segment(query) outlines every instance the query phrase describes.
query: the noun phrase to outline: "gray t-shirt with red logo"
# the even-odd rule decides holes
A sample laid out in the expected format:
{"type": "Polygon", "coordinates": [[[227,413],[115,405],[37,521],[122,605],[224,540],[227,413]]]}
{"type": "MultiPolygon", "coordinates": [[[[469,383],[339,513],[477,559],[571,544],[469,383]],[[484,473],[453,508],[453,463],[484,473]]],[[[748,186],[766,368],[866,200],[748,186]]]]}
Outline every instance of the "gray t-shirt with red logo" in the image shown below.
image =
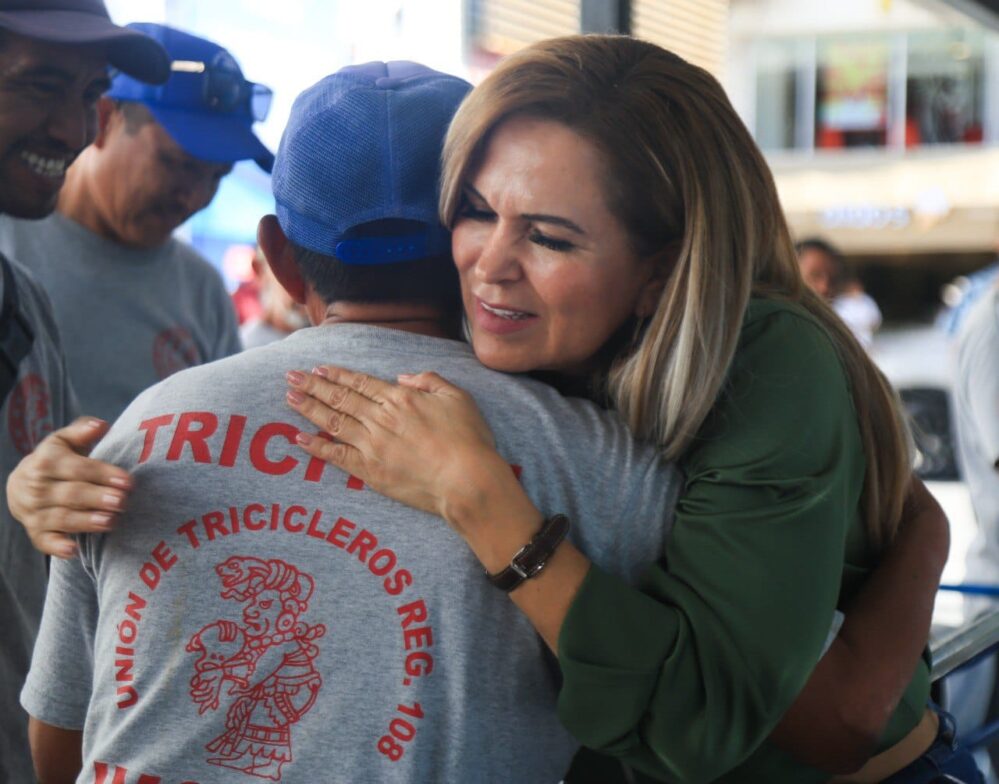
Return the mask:
{"type": "Polygon", "coordinates": [[[83,412],[113,422],[140,392],[179,370],[225,357],[242,350],[234,309],[219,273],[191,247],[173,237],[154,249],[129,248],[102,237],[57,212],[40,221],[29,221],[0,216],[0,250],[27,265],[50,297],[63,342],[70,377],[83,412]]]}
{"type": "MultiPolygon", "coordinates": [[[[34,782],[27,737],[27,716],[20,707],[18,696],[27,673],[43,607],[47,577],[44,557],[33,548],[22,526],[9,515],[6,498],[6,479],[23,457],[31,451],[45,435],[69,422],[75,411],[50,305],[40,287],[21,266],[11,263],[20,309],[34,336],[31,351],[20,363],[15,384],[0,407],[0,573],[0,782],[34,782]]],[[[2,302],[4,284],[0,278],[0,298],[2,302]]]]}
{"type": "Polygon", "coordinates": [[[30,713],[51,724],[84,730],[84,769],[79,782],[124,781],[203,784],[264,779],[286,782],[558,782],[577,745],[556,720],[557,666],[530,624],[505,594],[490,585],[467,546],[441,519],[402,506],[297,449],[294,435],[308,425],[285,405],[283,371],[332,362],[392,379],[399,373],[434,370],[473,393],[496,435],[498,447],[542,511],[570,515],[575,540],[601,567],[632,581],[663,549],[679,484],[674,467],[661,461],[654,448],[636,443],[618,418],[584,401],[565,399],[543,384],[486,370],[465,344],[363,325],[342,324],[304,330],[274,344],[178,374],[139,396],[95,453],[133,471],[136,485],[128,512],[110,535],[83,538],[81,561],[55,563],[38,648],[21,700],[30,713]]]}

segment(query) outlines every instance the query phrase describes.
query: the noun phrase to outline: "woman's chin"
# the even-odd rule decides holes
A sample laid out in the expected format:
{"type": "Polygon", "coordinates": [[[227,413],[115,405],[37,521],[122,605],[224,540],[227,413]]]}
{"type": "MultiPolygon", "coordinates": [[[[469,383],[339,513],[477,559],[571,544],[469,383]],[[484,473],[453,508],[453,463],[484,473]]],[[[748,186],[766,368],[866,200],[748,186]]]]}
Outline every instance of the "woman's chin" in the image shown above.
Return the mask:
{"type": "Polygon", "coordinates": [[[490,345],[489,339],[480,340],[473,338],[472,345],[477,358],[485,367],[499,372],[512,373],[526,373],[538,369],[539,364],[536,358],[519,351],[511,350],[507,348],[490,345]]]}

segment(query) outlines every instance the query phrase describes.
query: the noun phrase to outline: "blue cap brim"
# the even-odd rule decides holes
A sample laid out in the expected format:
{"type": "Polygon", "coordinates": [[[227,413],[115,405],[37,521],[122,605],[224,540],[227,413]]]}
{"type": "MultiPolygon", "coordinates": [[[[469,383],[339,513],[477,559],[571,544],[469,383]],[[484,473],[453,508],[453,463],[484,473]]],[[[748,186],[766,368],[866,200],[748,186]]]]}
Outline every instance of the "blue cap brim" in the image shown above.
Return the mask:
{"type": "Polygon", "coordinates": [[[188,154],[203,160],[222,163],[232,163],[243,160],[253,160],[265,171],[270,173],[273,167],[274,156],[253,133],[245,118],[231,115],[211,115],[145,104],[153,116],[188,154]]]}

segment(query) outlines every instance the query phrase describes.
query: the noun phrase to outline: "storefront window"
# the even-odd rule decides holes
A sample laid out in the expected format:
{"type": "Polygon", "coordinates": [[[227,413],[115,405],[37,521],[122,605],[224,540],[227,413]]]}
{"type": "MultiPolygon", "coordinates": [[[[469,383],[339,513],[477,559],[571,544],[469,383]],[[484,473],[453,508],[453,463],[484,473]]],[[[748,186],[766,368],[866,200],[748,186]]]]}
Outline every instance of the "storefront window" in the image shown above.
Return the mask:
{"type": "Polygon", "coordinates": [[[821,149],[886,146],[888,136],[888,89],[891,54],[891,40],[886,37],[855,37],[819,39],[817,50],[817,67],[815,117],[815,147],[821,149]]]}
{"type": "Polygon", "coordinates": [[[799,106],[807,97],[800,88],[801,80],[798,52],[800,45],[793,41],[764,41],[757,48],[756,93],[757,143],[765,150],[788,150],[799,146],[800,133],[798,126],[799,106]]]}
{"type": "Polygon", "coordinates": [[[942,144],[979,143],[983,140],[984,58],[984,43],[981,33],[973,31],[945,31],[912,34],[909,38],[906,91],[906,117],[905,142],[907,147],[942,144]]]}

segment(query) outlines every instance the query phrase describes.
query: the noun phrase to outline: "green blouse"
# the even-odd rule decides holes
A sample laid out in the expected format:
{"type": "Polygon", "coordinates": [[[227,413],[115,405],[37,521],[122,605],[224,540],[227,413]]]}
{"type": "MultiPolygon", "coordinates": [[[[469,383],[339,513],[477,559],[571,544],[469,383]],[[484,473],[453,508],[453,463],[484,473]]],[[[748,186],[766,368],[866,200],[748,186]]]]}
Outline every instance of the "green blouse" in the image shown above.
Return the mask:
{"type": "MultiPolygon", "coordinates": [[[[564,679],[558,709],[565,726],[585,745],[619,759],[656,780],[675,782],[819,782],[828,776],[798,763],[765,741],[808,678],[823,649],[834,611],[851,597],[877,559],[864,534],[860,511],[865,462],[847,379],[827,333],[803,308],[779,300],[753,299],[746,313],[739,344],[723,393],[681,463],[686,478],[664,557],[644,575],[638,591],[592,567],[569,611],[559,638],[559,657],[564,679]]],[[[929,693],[929,670],[923,662],[882,737],[882,749],[902,738],[919,721],[929,693]]],[[[579,759],[569,782],[614,781],[596,760],[579,759]]]]}

